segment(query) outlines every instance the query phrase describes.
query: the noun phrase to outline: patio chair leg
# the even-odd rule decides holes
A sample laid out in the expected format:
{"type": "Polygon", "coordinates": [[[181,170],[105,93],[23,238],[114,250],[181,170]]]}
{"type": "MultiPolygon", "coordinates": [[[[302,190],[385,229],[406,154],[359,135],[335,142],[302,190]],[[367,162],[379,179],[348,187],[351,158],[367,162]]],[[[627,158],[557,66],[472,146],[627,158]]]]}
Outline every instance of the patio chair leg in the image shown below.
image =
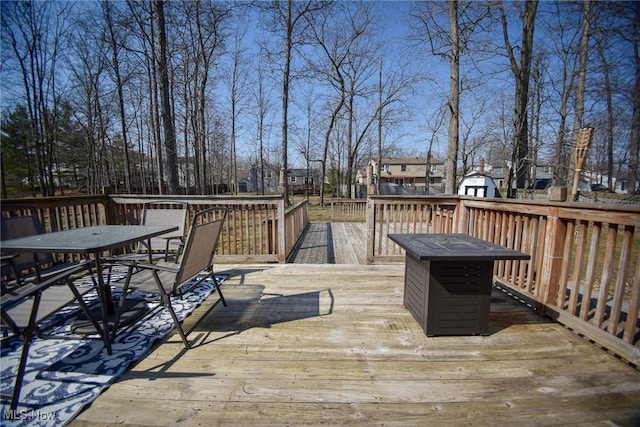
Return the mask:
{"type": "MultiPolygon", "coordinates": [[[[104,339],[106,349],[108,354],[111,355],[112,353],[111,341],[109,336],[110,332],[107,309],[105,303],[105,293],[102,285],[101,284],[104,279],[102,276],[102,269],[97,259],[96,276],[100,275],[100,277],[97,277],[97,281],[93,274],[93,269],[90,269],[90,274],[95,287],[96,287],[101,300],[101,309],[103,337],[104,339]]],[[[110,273],[108,279],[110,283],[110,273]]]]}
{"type": "Polygon", "coordinates": [[[37,326],[37,315],[41,297],[41,292],[34,295],[33,305],[30,315],[28,326],[24,330],[22,334],[23,336],[23,340],[21,354],[14,385],[14,389],[12,395],[10,409],[14,411],[16,410],[19,402],[22,385],[22,381],[25,373],[28,359],[29,348],[37,326]]]}
{"type": "Polygon", "coordinates": [[[225,299],[223,295],[218,281],[213,272],[211,272],[211,276],[213,280],[215,287],[219,295],[220,299],[225,307],[227,306],[226,300],[225,299]]]}
{"type": "Polygon", "coordinates": [[[177,316],[173,308],[168,296],[166,296],[167,299],[165,305],[168,309],[172,317],[178,331],[187,350],[191,348],[191,344],[190,344],[177,316]]]}
{"type": "Polygon", "coordinates": [[[22,382],[26,368],[27,361],[31,338],[27,336],[27,333],[23,334],[23,339],[22,350],[15,381],[13,393],[12,395],[10,408],[13,412],[16,410],[19,402],[22,382]]]}
{"type": "Polygon", "coordinates": [[[113,328],[113,332],[110,339],[113,343],[116,337],[122,310],[124,306],[129,289],[131,278],[134,272],[134,266],[130,266],[128,270],[122,290],[117,309],[115,314],[113,328]]]}
{"type": "Polygon", "coordinates": [[[172,306],[171,302],[171,298],[164,289],[162,282],[159,277],[157,271],[153,270],[152,275],[157,286],[161,297],[161,301],[163,306],[167,307],[173,320],[176,327],[183,341],[186,348],[190,350],[191,346],[172,306]]]}
{"type": "MultiPolygon", "coordinates": [[[[108,354],[112,355],[111,342],[109,335],[109,331],[100,326],[99,322],[92,313],[91,310],[75,287],[71,279],[67,278],[65,281],[70,289],[88,320],[90,321],[98,333],[102,338],[105,344],[108,354]]],[[[95,283],[95,280],[91,274],[93,282],[95,283]]]]}

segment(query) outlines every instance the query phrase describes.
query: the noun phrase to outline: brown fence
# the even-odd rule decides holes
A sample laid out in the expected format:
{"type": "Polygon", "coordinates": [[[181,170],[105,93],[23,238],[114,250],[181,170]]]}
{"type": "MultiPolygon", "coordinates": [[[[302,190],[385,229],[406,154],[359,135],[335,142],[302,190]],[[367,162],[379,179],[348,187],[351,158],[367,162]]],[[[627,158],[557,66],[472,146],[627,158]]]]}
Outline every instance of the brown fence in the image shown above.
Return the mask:
{"type": "Polygon", "coordinates": [[[497,261],[494,272],[496,280],[533,302],[538,309],[636,364],[640,362],[640,208],[621,206],[483,199],[465,197],[439,198],[403,198],[379,196],[369,198],[367,221],[367,259],[369,263],[403,261],[404,251],[386,238],[386,234],[403,232],[416,233],[464,233],[530,254],[530,261],[497,261]]]}

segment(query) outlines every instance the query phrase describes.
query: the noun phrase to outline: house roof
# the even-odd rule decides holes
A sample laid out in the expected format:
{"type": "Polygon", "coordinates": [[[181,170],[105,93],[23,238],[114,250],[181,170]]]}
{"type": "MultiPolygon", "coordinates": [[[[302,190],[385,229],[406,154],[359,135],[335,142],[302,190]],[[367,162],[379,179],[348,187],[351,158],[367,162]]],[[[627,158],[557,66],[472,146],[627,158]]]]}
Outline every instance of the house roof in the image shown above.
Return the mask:
{"type": "Polygon", "coordinates": [[[428,161],[433,164],[443,164],[443,162],[433,157],[432,156],[429,160],[425,157],[413,157],[397,158],[383,157],[381,160],[382,164],[416,164],[423,165],[427,163],[428,161]]]}
{"type": "Polygon", "coordinates": [[[319,175],[320,172],[319,169],[313,168],[309,168],[308,170],[305,168],[289,168],[288,171],[288,176],[303,176],[301,177],[307,176],[307,172],[310,175],[319,175]]]}

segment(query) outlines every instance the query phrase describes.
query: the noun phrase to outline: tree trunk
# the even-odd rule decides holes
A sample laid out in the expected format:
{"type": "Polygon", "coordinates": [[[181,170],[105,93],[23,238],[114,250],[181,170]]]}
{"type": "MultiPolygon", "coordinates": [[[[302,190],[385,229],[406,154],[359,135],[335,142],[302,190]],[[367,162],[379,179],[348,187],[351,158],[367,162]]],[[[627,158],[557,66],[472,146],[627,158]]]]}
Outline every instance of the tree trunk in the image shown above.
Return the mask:
{"type": "Polygon", "coordinates": [[[586,76],[588,57],[591,2],[588,0],[583,2],[582,30],[579,48],[579,64],[576,91],[576,99],[574,124],[573,129],[574,137],[574,141],[576,141],[579,130],[584,124],[584,104],[586,76]]]}
{"type": "Polygon", "coordinates": [[[177,157],[175,131],[171,112],[169,78],[168,73],[167,52],[167,45],[164,12],[164,1],[155,1],[156,9],[155,9],[157,29],[157,44],[158,50],[157,63],[160,80],[159,85],[161,100],[161,110],[164,134],[164,141],[165,161],[164,168],[167,181],[167,193],[173,195],[178,193],[177,157]]]}
{"type": "Polygon", "coordinates": [[[635,6],[636,17],[635,21],[636,25],[635,30],[636,35],[633,40],[634,44],[635,60],[635,83],[633,101],[633,114],[631,122],[630,151],[629,168],[627,176],[628,186],[628,194],[635,194],[640,192],[638,184],[639,173],[638,170],[639,166],[640,142],[640,40],[638,36],[638,28],[637,26],[640,21],[640,7],[635,6]]]}
{"type": "Polygon", "coordinates": [[[445,165],[446,179],[445,194],[455,194],[457,186],[457,166],[459,130],[459,70],[460,66],[458,24],[458,6],[457,1],[449,0],[449,5],[448,9],[451,41],[450,48],[450,83],[449,104],[450,118],[449,123],[448,140],[447,157],[445,165]]]}
{"type": "Polygon", "coordinates": [[[501,1],[499,4],[505,45],[515,79],[514,116],[513,120],[514,126],[514,139],[512,159],[512,163],[507,181],[507,191],[511,197],[513,173],[515,173],[516,181],[516,188],[524,188],[529,171],[528,150],[529,146],[528,139],[528,130],[527,109],[530,73],[532,58],[533,38],[535,23],[535,18],[538,4],[537,0],[527,0],[525,6],[525,12],[521,15],[522,23],[522,37],[519,62],[516,60],[512,45],[509,40],[507,19],[501,1]]]}
{"type": "Polygon", "coordinates": [[[285,207],[291,204],[289,199],[288,190],[288,113],[291,57],[292,47],[292,34],[293,30],[292,13],[292,0],[287,0],[286,20],[285,23],[286,30],[284,51],[285,55],[283,79],[282,104],[282,126],[281,130],[282,134],[281,171],[280,178],[281,191],[284,198],[285,207]]]}
{"type": "Polygon", "coordinates": [[[100,5],[102,5],[105,17],[107,28],[109,32],[110,44],[112,52],[112,63],[116,80],[116,85],[119,105],[120,121],[123,145],[124,175],[127,193],[131,193],[131,162],[129,156],[129,146],[128,142],[123,89],[123,84],[120,72],[118,53],[118,48],[115,36],[115,32],[111,12],[111,2],[105,2],[100,5]]]}
{"type": "Polygon", "coordinates": [[[613,96],[610,71],[611,67],[606,57],[602,38],[598,31],[596,31],[596,44],[599,56],[602,63],[602,68],[605,92],[604,96],[606,100],[607,110],[606,148],[606,171],[608,178],[607,186],[610,191],[614,191],[614,156],[613,152],[614,148],[614,125],[615,119],[614,115],[613,96]]]}

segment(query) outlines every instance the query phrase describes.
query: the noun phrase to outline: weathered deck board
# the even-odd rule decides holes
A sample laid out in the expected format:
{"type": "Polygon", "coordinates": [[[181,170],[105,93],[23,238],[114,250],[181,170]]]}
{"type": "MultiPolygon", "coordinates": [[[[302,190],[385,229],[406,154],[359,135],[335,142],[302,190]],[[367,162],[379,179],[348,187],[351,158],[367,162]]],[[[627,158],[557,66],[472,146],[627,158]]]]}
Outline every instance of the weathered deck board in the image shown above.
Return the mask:
{"type": "Polygon", "coordinates": [[[365,264],[366,252],[365,248],[366,238],[366,227],[365,223],[347,222],[339,222],[329,223],[311,222],[307,227],[289,258],[289,263],[306,264],[365,264]]]}
{"type": "MultiPolygon", "coordinates": [[[[189,335],[196,347],[186,352],[178,336],[172,336],[117,381],[71,424],[77,426],[113,423],[141,425],[311,425],[325,424],[394,425],[533,425],[600,424],[637,425],[640,420],[640,372],[558,324],[543,318],[499,289],[493,289],[489,336],[427,337],[402,304],[404,266],[310,265],[288,265],[218,266],[218,271],[232,274],[222,287],[229,307],[216,306],[189,335]]],[[[209,304],[202,305],[184,324],[191,325],[206,312],[209,304]]]]}

